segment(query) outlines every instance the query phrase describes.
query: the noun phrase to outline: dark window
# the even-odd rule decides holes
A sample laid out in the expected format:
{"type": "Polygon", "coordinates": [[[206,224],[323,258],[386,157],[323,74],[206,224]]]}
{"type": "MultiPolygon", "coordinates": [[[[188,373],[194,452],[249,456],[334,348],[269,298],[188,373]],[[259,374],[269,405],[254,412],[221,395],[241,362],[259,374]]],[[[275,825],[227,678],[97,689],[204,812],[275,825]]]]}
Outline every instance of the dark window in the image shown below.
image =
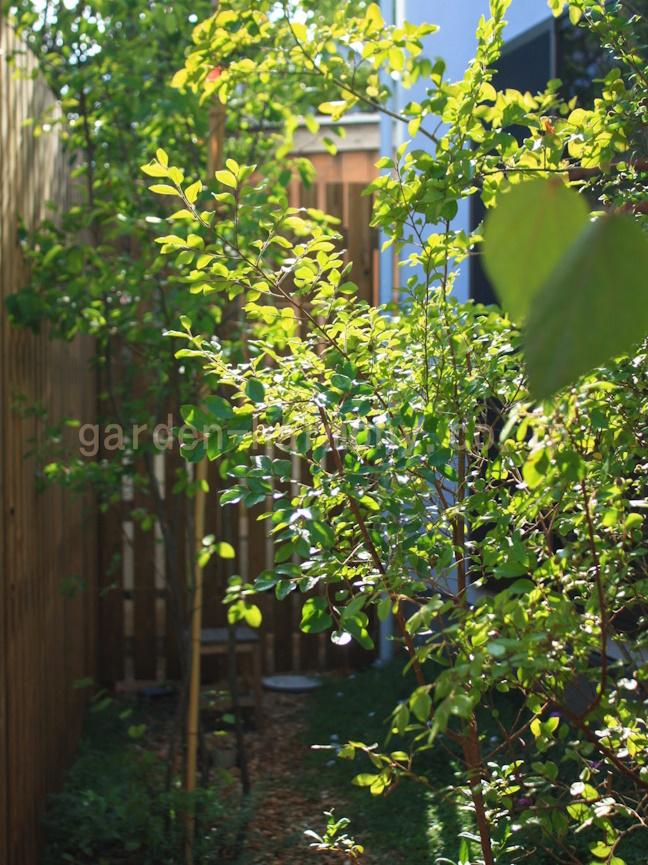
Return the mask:
{"type": "MultiPolygon", "coordinates": [[[[533,94],[544,91],[549,80],[555,77],[555,57],[556,29],[553,18],[511,41],[505,48],[497,64],[498,70],[492,82],[496,90],[516,89],[523,93],[528,91],[533,94]]],[[[474,257],[471,264],[469,278],[470,297],[478,303],[493,304],[497,302],[491,285],[485,274],[479,257],[474,257]]],[[[485,210],[479,195],[475,193],[470,200],[470,230],[474,231],[484,218],[485,210]]],[[[509,130],[521,142],[524,132],[520,126],[509,130]]]]}
{"type": "MultiPolygon", "coordinates": [[[[549,79],[559,78],[562,83],[560,94],[567,102],[577,96],[579,107],[592,108],[598,86],[594,81],[605,76],[614,63],[613,58],[602,50],[595,35],[585,28],[572,26],[567,15],[557,20],[552,18],[507,43],[497,64],[498,70],[492,82],[497,91],[509,88],[532,93],[543,92],[549,79]]],[[[480,258],[472,259],[469,277],[470,297],[480,304],[495,304],[496,300],[493,290],[482,268],[480,258]]],[[[470,204],[470,229],[475,230],[485,216],[485,209],[478,194],[473,195],[470,204]]],[[[521,141],[525,131],[519,127],[508,130],[521,141]]]]}

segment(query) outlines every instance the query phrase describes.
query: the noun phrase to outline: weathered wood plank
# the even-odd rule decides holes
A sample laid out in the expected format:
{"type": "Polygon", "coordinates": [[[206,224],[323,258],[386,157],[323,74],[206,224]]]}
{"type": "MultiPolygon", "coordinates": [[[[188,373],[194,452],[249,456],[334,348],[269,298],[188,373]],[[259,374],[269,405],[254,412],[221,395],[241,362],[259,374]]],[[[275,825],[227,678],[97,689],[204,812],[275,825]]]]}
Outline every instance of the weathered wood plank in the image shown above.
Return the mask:
{"type": "MultiPolygon", "coordinates": [[[[133,580],[134,612],[133,660],[135,680],[156,680],[156,595],[155,562],[153,540],[153,531],[144,531],[137,521],[134,527],[133,550],[133,563],[134,567],[133,580]]],[[[134,509],[148,510],[151,506],[150,498],[137,487],[135,491],[134,509]]],[[[144,467],[141,460],[137,466],[138,473],[144,474],[144,467]]]]}
{"type": "Polygon", "coordinates": [[[375,305],[374,290],[375,279],[374,272],[376,264],[374,254],[376,246],[376,239],[374,230],[370,228],[370,224],[372,209],[372,196],[362,196],[365,184],[353,183],[348,186],[348,222],[347,239],[349,260],[353,262],[350,279],[358,285],[358,298],[365,301],[371,305],[375,305]]]}

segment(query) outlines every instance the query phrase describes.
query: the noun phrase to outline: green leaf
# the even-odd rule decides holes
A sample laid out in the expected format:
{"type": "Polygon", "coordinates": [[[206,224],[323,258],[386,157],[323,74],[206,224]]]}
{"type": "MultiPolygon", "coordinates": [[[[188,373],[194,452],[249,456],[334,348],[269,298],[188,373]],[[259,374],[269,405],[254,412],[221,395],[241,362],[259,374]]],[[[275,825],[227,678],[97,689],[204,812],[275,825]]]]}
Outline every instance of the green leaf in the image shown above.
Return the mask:
{"type": "Polygon", "coordinates": [[[389,597],[386,597],[381,599],[378,605],[377,611],[379,620],[385,622],[392,611],[393,606],[392,601],[389,597]]]}
{"type": "Polygon", "coordinates": [[[279,580],[276,585],[275,594],[278,600],[282,601],[293,591],[296,589],[296,584],[288,580],[279,580]]]}
{"type": "Polygon", "coordinates": [[[283,414],[283,408],[280,404],[269,406],[266,410],[266,419],[269,424],[273,425],[281,422],[283,414]]]}
{"type": "Polygon", "coordinates": [[[196,182],[185,189],[185,196],[189,202],[193,204],[196,200],[199,194],[202,190],[202,184],[200,180],[196,181],[196,182]]]}
{"type": "Polygon", "coordinates": [[[186,83],[188,76],[188,71],[185,67],[175,72],[171,82],[171,86],[175,88],[180,88],[186,83]]]}
{"type": "Polygon", "coordinates": [[[500,643],[496,641],[489,641],[487,644],[487,650],[493,657],[500,658],[505,656],[507,652],[506,647],[500,643]]]}
{"type": "Polygon", "coordinates": [[[306,454],[310,448],[310,439],[308,434],[306,431],[302,431],[296,435],[295,444],[296,449],[299,454],[306,454]]]}
{"type": "Polygon", "coordinates": [[[399,72],[403,70],[405,57],[403,51],[395,46],[390,48],[388,54],[389,62],[392,68],[393,69],[399,72]]]}
{"type": "Polygon", "coordinates": [[[385,23],[380,10],[380,6],[375,2],[370,4],[365,13],[365,21],[368,26],[368,29],[380,29],[384,27],[385,23]]]}
{"type": "Polygon", "coordinates": [[[586,783],[580,781],[572,784],[570,790],[572,796],[581,798],[587,802],[596,801],[599,797],[598,791],[592,786],[586,783]]]}
{"type": "Polygon", "coordinates": [[[588,806],[582,803],[568,804],[566,809],[569,815],[577,822],[582,823],[589,819],[590,814],[590,810],[588,806]]]}
{"type": "Polygon", "coordinates": [[[307,30],[305,25],[294,20],[291,24],[291,28],[296,39],[300,42],[305,42],[307,38],[307,30]]]}
{"type": "Polygon", "coordinates": [[[410,700],[410,709],[419,721],[423,723],[429,719],[432,706],[432,701],[427,688],[420,688],[415,691],[410,700]]]}
{"type": "Polygon", "coordinates": [[[555,716],[554,717],[550,717],[547,721],[543,723],[543,732],[551,734],[558,728],[560,721],[559,717],[555,716]]]}
{"type": "Polygon", "coordinates": [[[302,619],[300,625],[301,630],[307,633],[319,633],[324,631],[331,627],[334,622],[328,612],[328,601],[324,598],[317,597],[308,599],[304,604],[302,611],[302,619]]]}
{"type": "Polygon", "coordinates": [[[363,620],[360,616],[343,617],[342,624],[344,631],[351,635],[362,647],[369,651],[374,648],[374,643],[365,626],[366,615],[363,620]]]}
{"type": "Polygon", "coordinates": [[[235,551],[233,546],[227,542],[222,541],[215,545],[215,551],[221,558],[226,559],[235,559],[235,551]]]}
{"type": "Polygon", "coordinates": [[[248,625],[253,628],[257,628],[261,625],[262,619],[262,615],[259,607],[253,604],[246,604],[243,613],[243,617],[248,625]]]}
{"type": "Polygon", "coordinates": [[[332,386],[344,393],[346,393],[350,391],[352,387],[352,381],[348,376],[339,374],[333,374],[331,377],[331,382],[332,386]]]}
{"type": "Polygon", "coordinates": [[[159,178],[168,176],[168,169],[165,167],[156,163],[152,163],[145,165],[141,166],[141,171],[150,176],[159,178]]]}
{"type": "Polygon", "coordinates": [[[473,713],[473,705],[471,699],[465,694],[455,694],[451,699],[449,705],[450,714],[467,719],[471,717],[473,713]]]}
{"type": "Polygon", "coordinates": [[[588,225],[553,271],[535,297],[528,319],[525,349],[525,356],[531,390],[537,398],[547,397],[584,374],[631,349],[648,331],[648,292],[645,287],[648,270],[648,242],[642,229],[631,218],[613,215],[600,218],[588,225]]]}
{"type": "Polygon", "coordinates": [[[625,521],[624,527],[626,531],[629,531],[641,527],[643,523],[644,519],[642,515],[636,513],[632,513],[628,515],[625,521]]]}
{"type": "Polygon", "coordinates": [[[590,852],[598,858],[603,859],[607,859],[611,851],[611,847],[610,847],[603,842],[599,840],[599,841],[590,845],[590,852]]]}
{"type": "Polygon", "coordinates": [[[257,403],[263,402],[265,395],[265,389],[262,383],[256,379],[249,379],[246,384],[245,389],[245,393],[252,402],[257,403]]]}
{"type": "Polygon", "coordinates": [[[199,441],[188,444],[183,444],[181,447],[181,452],[184,458],[193,463],[198,463],[205,457],[207,450],[207,446],[205,441],[201,439],[199,441]]]}
{"type": "Polygon", "coordinates": [[[42,261],[42,266],[47,267],[58,255],[63,249],[63,246],[60,244],[54,244],[47,252],[44,257],[42,261]]]}
{"type": "Polygon", "coordinates": [[[238,599],[229,605],[227,612],[227,619],[229,624],[234,624],[241,620],[244,616],[245,601],[241,599],[238,599]]]}
{"type": "Polygon", "coordinates": [[[217,395],[212,395],[204,398],[204,404],[207,410],[213,415],[218,418],[226,420],[230,419],[234,416],[234,412],[229,402],[223,398],[217,395]]]}
{"type": "Polygon", "coordinates": [[[408,134],[413,138],[417,135],[422,121],[422,119],[420,116],[412,119],[408,122],[408,134]]]}
{"type": "Polygon", "coordinates": [[[225,491],[221,496],[220,500],[221,504],[226,504],[230,503],[235,504],[241,501],[248,491],[243,487],[237,486],[225,491]]]}
{"type": "Polygon", "coordinates": [[[578,24],[582,16],[582,9],[570,5],[569,12],[570,21],[574,25],[578,24]]]}
{"type": "Polygon", "coordinates": [[[215,177],[220,183],[224,185],[232,188],[236,188],[237,184],[236,178],[232,172],[225,170],[221,170],[216,172],[215,173],[215,177]]]}
{"type": "MultiPolygon", "coordinates": [[[[528,486],[532,489],[540,485],[543,481],[550,466],[549,452],[545,447],[532,452],[522,468],[523,477],[528,486]]],[[[521,573],[526,573],[524,569],[521,573]]]]}
{"type": "Polygon", "coordinates": [[[210,422],[209,418],[199,406],[186,405],[181,407],[181,415],[186,424],[191,425],[201,430],[206,427],[208,427],[210,422]]]}
{"type": "Polygon", "coordinates": [[[194,214],[189,210],[185,208],[175,212],[168,217],[169,220],[194,219],[194,214]]]}
{"type": "Polygon", "coordinates": [[[553,13],[554,17],[557,17],[561,15],[565,5],[566,0],[548,0],[548,4],[553,13]]]}
{"type": "Polygon", "coordinates": [[[271,571],[265,571],[256,578],[253,585],[255,592],[263,592],[275,587],[278,582],[278,578],[273,575],[271,571]]]}
{"type": "Polygon", "coordinates": [[[148,188],[152,193],[162,194],[178,196],[180,195],[176,188],[167,184],[155,184],[148,188]]]}
{"type": "Polygon", "coordinates": [[[327,524],[319,521],[307,521],[306,525],[310,532],[311,540],[314,545],[318,545],[326,549],[330,549],[335,542],[335,533],[331,527],[327,524]]]}
{"type": "Polygon", "coordinates": [[[373,785],[378,775],[367,773],[361,773],[354,777],[351,784],[361,787],[369,787],[373,785]]]}
{"type": "Polygon", "coordinates": [[[569,191],[562,181],[533,180],[521,183],[498,199],[498,204],[485,221],[483,252],[485,269],[504,308],[516,322],[523,322],[527,316],[532,299],[588,222],[588,209],[585,199],[569,191]]]}

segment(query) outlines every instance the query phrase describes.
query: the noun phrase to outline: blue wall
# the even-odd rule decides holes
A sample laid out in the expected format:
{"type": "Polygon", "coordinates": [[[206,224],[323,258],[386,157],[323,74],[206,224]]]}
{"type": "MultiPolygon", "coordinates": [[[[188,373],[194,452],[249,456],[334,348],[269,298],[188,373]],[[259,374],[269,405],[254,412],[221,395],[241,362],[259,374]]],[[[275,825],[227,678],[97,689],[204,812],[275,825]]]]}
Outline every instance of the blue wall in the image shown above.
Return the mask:
{"type": "MultiPolygon", "coordinates": [[[[404,19],[419,24],[425,21],[439,25],[440,31],[425,38],[425,52],[430,58],[443,57],[446,63],[448,79],[455,80],[462,77],[468,63],[475,55],[477,43],[475,32],[481,15],[489,17],[489,0],[381,0],[381,8],[386,21],[394,21],[397,25],[404,19]]],[[[506,14],[508,23],[505,34],[507,41],[512,39],[551,16],[546,0],[513,0],[506,14]]],[[[406,125],[397,122],[393,128],[388,118],[382,136],[383,153],[388,155],[390,136],[398,145],[409,138],[406,125]]],[[[411,101],[420,101],[424,96],[425,82],[418,82],[410,91],[397,86],[395,96],[396,108],[401,107],[411,101]]],[[[389,298],[391,291],[391,268],[387,257],[391,255],[390,249],[384,254],[381,263],[381,298],[389,298]]],[[[454,293],[461,300],[468,299],[468,272],[465,266],[456,281],[454,293]]],[[[467,202],[462,202],[455,222],[455,228],[469,230],[469,208],[467,202]]],[[[418,136],[416,140],[416,147],[427,149],[431,144],[428,139],[418,136]]],[[[408,275],[407,265],[402,271],[401,282],[405,282],[408,275]]],[[[408,253],[404,249],[402,259],[406,258],[408,253]]]]}

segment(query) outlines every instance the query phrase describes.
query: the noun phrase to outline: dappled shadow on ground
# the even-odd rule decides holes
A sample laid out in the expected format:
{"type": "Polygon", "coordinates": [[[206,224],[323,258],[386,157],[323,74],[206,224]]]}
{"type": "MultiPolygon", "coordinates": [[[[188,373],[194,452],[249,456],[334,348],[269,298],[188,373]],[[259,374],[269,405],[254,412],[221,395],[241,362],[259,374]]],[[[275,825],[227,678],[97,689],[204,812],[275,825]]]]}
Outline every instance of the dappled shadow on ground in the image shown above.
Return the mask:
{"type": "MultiPolygon", "coordinates": [[[[248,829],[242,861],[246,865],[301,865],[310,861],[324,865],[337,865],[346,860],[341,853],[316,851],[310,847],[311,839],[304,834],[308,828],[321,833],[326,823],[323,812],[336,803],[332,799],[332,792],[322,785],[322,779],[313,780],[315,770],[305,767],[304,760],[309,750],[303,739],[307,729],[307,714],[311,695],[268,692],[263,697],[264,722],[262,730],[245,733],[245,740],[250,776],[253,787],[253,810],[248,829]]],[[[237,798],[240,794],[240,770],[236,766],[229,770],[234,780],[230,793],[237,798]]],[[[369,865],[373,861],[368,856],[362,860],[369,865]]]]}
{"type": "Polygon", "coordinates": [[[410,742],[394,734],[386,744],[392,712],[401,701],[408,698],[415,684],[410,675],[404,676],[401,664],[396,662],[382,668],[372,667],[349,677],[325,680],[323,687],[311,697],[308,737],[312,741],[332,744],[332,750],[311,752],[306,758],[306,764],[329,776],[334,797],[341,799],[339,813],[351,817],[350,834],[367,848],[374,861],[398,865],[433,865],[441,855],[455,862],[459,851],[460,833],[473,828],[470,815],[459,808],[444,791],[456,783],[455,773],[458,766],[455,756],[440,742],[415,758],[414,769],[420,776],[424,776],[435,791],[411,780],[404,780],[385,794],[373,798],[366,787],[352,786],[352,778],[361,773],[377,773],[366,755],[358,753],[354,761],[335,759],[336,747],[350,741],[360,741],[370,746],[376,742],[382,751],[409,751],[410,742]]]}

